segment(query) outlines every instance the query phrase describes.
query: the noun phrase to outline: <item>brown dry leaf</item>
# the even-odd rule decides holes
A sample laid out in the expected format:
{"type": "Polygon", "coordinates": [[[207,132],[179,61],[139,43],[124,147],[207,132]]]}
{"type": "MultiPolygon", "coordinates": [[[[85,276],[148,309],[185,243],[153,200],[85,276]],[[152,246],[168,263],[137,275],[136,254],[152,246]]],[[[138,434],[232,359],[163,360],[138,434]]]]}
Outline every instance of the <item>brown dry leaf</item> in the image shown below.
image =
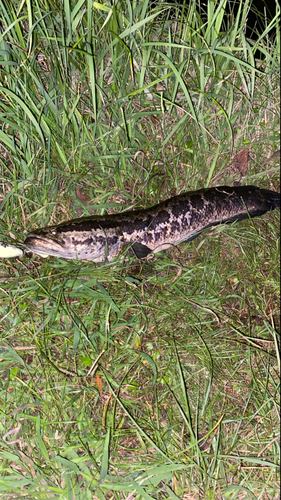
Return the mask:
{"type": "Polygon", "coordinates": [[[249,156],[249,150],[250,149],[246,148],[237,153],[233,158],[232,161],[232,167],[234,167],[234,169],[239,171],[242,176],[243,176],[247,173],[249,156]]]}
{"type": "Polygon", "coordinates": [[[101,395],[102,391],[102,380],[100,375],[98,374],[97,373],[96,378],[97,384],[100,395],[101,395]]]}
{"type": "Polygon", "coordinates": [[[89,196],[86,191],[86,190],[82,188],[78,188],[80,189],[77,189],[75,193],[77,197],[81,202],[85,202],[89,200],[89,196]]]}
{"type": "Polygon", "coordinates": [[[159,123],[159,121],[156,116],[152,115],[150,115],[151,120],[154,125],[158,125],[159,123]]]}

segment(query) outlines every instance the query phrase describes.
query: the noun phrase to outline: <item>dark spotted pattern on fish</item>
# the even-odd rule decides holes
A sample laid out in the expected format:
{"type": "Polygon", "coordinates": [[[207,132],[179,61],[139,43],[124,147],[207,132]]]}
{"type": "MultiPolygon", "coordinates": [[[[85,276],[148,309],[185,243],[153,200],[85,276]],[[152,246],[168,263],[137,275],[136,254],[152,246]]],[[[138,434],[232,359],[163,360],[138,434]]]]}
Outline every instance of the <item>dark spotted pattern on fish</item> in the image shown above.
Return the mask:
{"type": "Polygon", "coordinates": [[[107,260],[111,260],[127,247],[132,247],[136,255],[142,257],[152,252],[156,253],[180,242],[191,240],[206,228],[223,223],[227,223],[261,215],[280,206],[280,193],[252,186],[243,186],[237,187],[221,186],[181,194],[149,208],[130,211],[108,215],[84,217],[68,221],[58,225],[37,230],[28,235],[24,243],[27,248],[33,252],[43,256],[51,255],[68,259],[89,260],[100,262],[107,260]]]}

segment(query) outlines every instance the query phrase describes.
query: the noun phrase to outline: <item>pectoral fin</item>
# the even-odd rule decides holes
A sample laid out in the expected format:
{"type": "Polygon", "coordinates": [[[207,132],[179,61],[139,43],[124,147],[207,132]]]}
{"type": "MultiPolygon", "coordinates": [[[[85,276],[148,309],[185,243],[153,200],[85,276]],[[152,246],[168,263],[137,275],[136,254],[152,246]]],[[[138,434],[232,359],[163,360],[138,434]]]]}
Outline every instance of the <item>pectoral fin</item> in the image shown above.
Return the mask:
{"type": "Polygon", "coordinates": [[[137,242],[134,242],[130,247],[129,254],[137,256],[137,258],[141,259],[144,258],[151,253],[152,253],[152,250],[148,247],[147,246],[137,242]]]}

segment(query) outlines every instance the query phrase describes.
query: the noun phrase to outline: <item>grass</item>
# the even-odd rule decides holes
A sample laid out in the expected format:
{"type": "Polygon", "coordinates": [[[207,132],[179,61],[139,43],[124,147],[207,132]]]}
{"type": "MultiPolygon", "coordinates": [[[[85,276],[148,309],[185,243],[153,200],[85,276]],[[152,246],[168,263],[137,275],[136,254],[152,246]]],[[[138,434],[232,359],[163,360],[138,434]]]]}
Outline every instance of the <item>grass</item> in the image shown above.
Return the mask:
{"type": "MultiPolygon", "coordinates": [[[[152,262],[118,261],[104,266],[25,255],[21,259],[0,261],[1,401],[0,498],[67,499],[278,499],[279,427],[279,269],[278,210],[264,216],[225,227],[157,256],[152,262]]],[[[209,3],[205,14],[194,1],[185,6],[158,1],[80,2],[24,2],[0,0],[2,17],[0,40],[0,111],[1,241],[21,243],[31,229],[79,216],[148,206],[181,191],[236,182],[279,190],[277,158],[267,161],[279,145],[280,7],[276,1],[276,15],[248,39],[244,29],[250,2],[231,4],[224,0],[209,3]],[[232,156],[248,147],[251,155],[243,175],[239,173],[232,156]]]]}

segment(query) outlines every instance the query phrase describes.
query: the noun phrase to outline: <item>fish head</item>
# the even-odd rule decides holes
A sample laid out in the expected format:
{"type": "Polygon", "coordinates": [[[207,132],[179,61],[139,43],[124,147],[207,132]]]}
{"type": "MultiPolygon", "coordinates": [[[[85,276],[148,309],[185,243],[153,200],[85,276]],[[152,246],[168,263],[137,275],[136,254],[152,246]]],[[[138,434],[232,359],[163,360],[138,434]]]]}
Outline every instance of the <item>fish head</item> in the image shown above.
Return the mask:
{"type": "Polygon", "coordinates": [[[69,249],[66,245],[66,241],[57,233],[56,229],[49,228],[45,230],[41,229],[29,234],[28,235],[24,242],[25,247],[32,252],[41,256],[45,258],[51,256],[66,258],[74,258],[68,254],[70,254],[69,249]]]}
{"type": "Polygon", "coordinates": [[[75,229],[75,225],[71,224],[60,225],[36,230],[28,235],[24,243],[25,247],[34,253],[44,257],[52,256],[72,260],[90,260],[96,262],[104,262],[107,256],[106,245],[107,241],[101,230],[99,237],[94,237],[90,231],[84,231],[75,229]]]}

